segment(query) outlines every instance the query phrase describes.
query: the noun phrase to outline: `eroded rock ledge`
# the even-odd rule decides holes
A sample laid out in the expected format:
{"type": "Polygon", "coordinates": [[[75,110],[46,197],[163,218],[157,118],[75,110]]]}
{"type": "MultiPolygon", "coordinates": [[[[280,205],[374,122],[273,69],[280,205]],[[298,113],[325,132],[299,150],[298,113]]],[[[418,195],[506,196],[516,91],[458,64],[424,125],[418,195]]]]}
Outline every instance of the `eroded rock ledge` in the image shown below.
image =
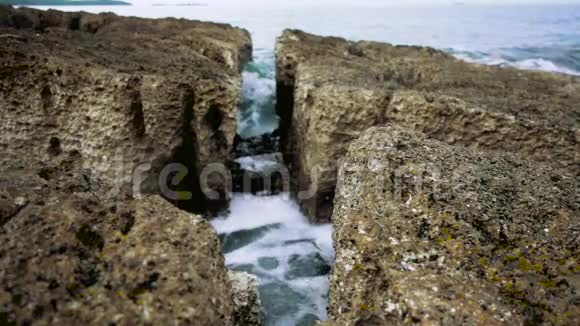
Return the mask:
{"type": "Polygon", "coordinates": [[[0,265],[0,319],[21,324],[95,325],[194,324],[200,320],[213,325],[232,325],[234,313],[233,295],[217,235],[206,219],[180,210],[159,196],[149,196],[135,200],[128,194],[109,199],[102,182],[87,172],[69,170],[48,181],[34,174],[1,173],[0,182],[0,212],[2,219],[0,227],[0,265]]]}
{"type": "MultiPolygon", "coordinates": [[[[198,180],[201,169],[210,163],[226,163],[236,132],[236,115],[241,93],[241,68],[251,57],[251,41],[247,31],[224,25],[172,19],[155,20],[121,17],[110,14],[63,13],[0,6],[0,182],[0,324],[117,325],[169,324],[174,325],[235,325],[240,317],[256,320],[258,297],[251,281],[233,289],[225,267],[219,239],[210,224],[201,217],[181,210],[159,196],[158,175],[168,163],[181,163],[190,173],[177,184],[167,184],[171,191],[190,191],[193,198],[175,204],[190,211],[203,212],[224,205],[224,197],[211,201],[204,197],[198,180]],[[240,295],[247,295],[247,302],[238,303],[240,295]]],[[[209,179],[207,188],[224,195],[224,182],[220,179],[209,179]]]]}
{"type": "Polygon", "coordinates": [[[329,311],[331,319],[338,325],[405,325],[410,323],[429,325],[535,325],[542,324],[575,325],[580,323],[579,292],[580,213],[575,175],[555,169],[549,165],[522,160],[512,155],[477,152],[461,146],[450,146],[399,126],[373,127],[351,144],[339,174],[333,218],[336,259],[332,274],[329,311]]]}
{"type": "Polygon", "coordinates": [[[400,46],[371,42],[350,42],[340,38],[315,36],[300,31],[286,30],[278,40],[277,53],[278,114],[281,118],[281,143],[293,175],[295,193],[309,189],[312,183],[319,184],[314,196],[298,197],[303,209],[313,221],[328,221],[331,215],[336,182],[338,159],[345,155],[349,143],[370,127],[390,122],[423,132],[431,138],[453,144],[488,151],[512,152],[527,158],[570,170],[578,169],[578,159],[580,84],[576,77],[548,73],[524,71],[465,63],[439,51],[429,48],[400,46]]]}
{"type": "Polygon", "coordinates": [[[212,174],[207,183],[207,188],[221,195],[218,199],[209,202],[201,192],[198,178],[202,169],[212,163],[226,163],[236,132],[237,109],[241,98],[241,69],[251,57],[251,40],[247,31],[225,25],[174,19],[155,20],[121,17],[111,14],[66,13],[50,10],[15,9],[0,5],[0,118],[3,122],[0,126],[0,169],[25,169],[39,162],[47,162],[71,154],[78,155],[84,167],[119,188],[134,183],[138,189],[146,193],[158,193],[160,171],[170,163],[180,163],[190,171],[172,190],[193,192],[193,199],[179,201],[177,206],[195,212],[221,208],[224,201],[224,181],[212,174]]]}

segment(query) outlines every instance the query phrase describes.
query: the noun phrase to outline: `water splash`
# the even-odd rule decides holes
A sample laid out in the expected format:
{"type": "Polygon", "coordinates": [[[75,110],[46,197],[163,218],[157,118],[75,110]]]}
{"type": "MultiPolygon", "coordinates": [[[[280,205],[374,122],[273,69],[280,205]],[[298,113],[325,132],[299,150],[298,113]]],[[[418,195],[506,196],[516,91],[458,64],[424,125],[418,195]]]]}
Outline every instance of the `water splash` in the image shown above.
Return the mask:
{"type": "Polygon", "coordinates": [[[245,139],[273,132],[278,126],[279,119],[275,111],[276,100],[275,63],[274,55],[273,51],[257,50],[253,61],[247,65],[243,73],[243,97],[242,106],[238,114],[238,134],[245,139]]]}
{"type": "Polygon", "coordinates": [[[249,272],[258,276],[260,293],[263,305],[262,310],[263,324],[280,326],[293,325],[313,325],[318,320],[325,320],[329,285],[328,274],[334,258],[332,242],[332,225],[311,225],[301,213],[298,205],[286,194],[264,197],[242,194],[235,194],[232,200],[229,213],[211,222],[222,238],[227,267],[233,270],[249,272]]]}
{"type": "Polygon", "coordinates": [[[534,70],[555,72],[572,75],[580,76],[580,45],[568,45],[570,46],[547,47],[524,47],[504,48],[486,51],[474,51],[451,49],[443,49],[449,53],[464,61],[506,67],[513,67],[526,70],[534,70]]]}

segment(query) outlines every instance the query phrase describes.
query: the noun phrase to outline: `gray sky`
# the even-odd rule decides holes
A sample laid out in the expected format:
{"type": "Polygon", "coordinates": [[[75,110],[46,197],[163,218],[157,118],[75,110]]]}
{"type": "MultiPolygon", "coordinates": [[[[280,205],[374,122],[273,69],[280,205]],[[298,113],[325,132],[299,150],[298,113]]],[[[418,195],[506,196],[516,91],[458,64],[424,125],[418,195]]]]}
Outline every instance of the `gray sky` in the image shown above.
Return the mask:
{"type": "Polygon", "coordinates": [[[580,0],[125,0],[140,5],[159,4],[182,3],[201,3],[221,5],[222,4],[232,4],[273,5],[295,5],[308,4],[312,5],[331,4],[345,4],[354,5],[365,4],[382,5],[386,4],[393,5],[420,4],[452,4],[460,2],[467,5],[472,4],[556,4],[567,3],[580,4],[580,0]]]}

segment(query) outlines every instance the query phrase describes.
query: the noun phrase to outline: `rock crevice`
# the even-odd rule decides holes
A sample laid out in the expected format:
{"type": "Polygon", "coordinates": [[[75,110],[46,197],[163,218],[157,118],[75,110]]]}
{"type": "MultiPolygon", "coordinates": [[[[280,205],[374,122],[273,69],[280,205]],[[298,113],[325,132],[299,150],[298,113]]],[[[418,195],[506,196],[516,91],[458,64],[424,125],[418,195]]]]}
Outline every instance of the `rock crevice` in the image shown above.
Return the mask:
{"type": "Polygon", "coordinates": [[[251,40],[248,32],[228,25],[173,19],[156,20],[125,17],[108,14],[69,13],[0,6],[0,184],[0,323],[75,325],[79,324],[126,325],[160,324],[185,325],[237,325],[240,317],[259,322],[259,303],[251,281],[242,289],[233,286],[225,266],[220,241],[211,225],[203,217],[186,212],[204,213],[220,209],[227,205],[227,185],[218,178],[200,183],[200,172],[211,163],[227,164],[236,132],[236,116],[241,97],[241,69],[251,57],[251,40]],[[219,194],[218,198],[206,198],[204,189],[219,194]],[[249,301],[240,306],[239,295],[246,295],[249,301]]]}
{"type": "Polygon", "coordinates": [[[579,128],[580,80],[572,76],[469,64],[433,49],[316,36],[288,29],[277,41],[278,91],[291,100],[277,104],[281,122],[282,147],[292,173],[293,191],[307,216],[314,222],[332,222],[336,259],[332,270],[329,303],[329,325],[397,325],[416,324],[455,325],[476,324],[571,325],[580,323],[580,311],[575,301],[580,290],[578,282],[579,216],[577,185],[579,128]],[[304,191],[314,185],[314,191],[304,197],[304,191]]]}
{"type": "Polygon", "coordinates": [[[577,253],[580,245],[577,232],[579,224],[575,176],[547,165],[523,160],[508,154],[481,153],[461,146],[451,146],[398,126],[370,128],[350,145],[348,153],[340,169],[333,219],[336,259],[332,273],[329,310],[331,319],[339,324],[351,325],[373,320],[380,324],[402,325],[412,323],[451,325],[480,324],[551,324],[572,325],[580,321],[580,311],[574,301],[579,289],[577,280],[578,268],[577,253]]]}
{"type": "Polygon", "coordinates": [[[297,197],[307,215],[314,221],[328,221],[332,212],[332,196],[336,183],[338,163],[346,153],[347,146],[368,128],[390,122],[423,132],[433,139],[486,151],[511,152],[532,159],[570,170],[577,168],[580,113],[577,104],[580,100],[580,84],[576,77],[549,73],[525,71],[466,63],[431,48],[401,46],[365,41],[353,42],[333,37],[321,37],[294,30],[286,30],[278,39],[276,48],[278,93],[284,100],[279,99],[277,109],[281,119],[280,130],[282,148],[293,175],[293,193],[298,194],[316,184],[315,196],[297,197]]]}
{"type": "Polygon", "coordinates": [[[249,32],[226,25],[174,19],[153,20],[123,17],[110,14],[67,13],[0,6],[0,35],[5,35],[0,50],[0,71],[2,119],[8,122],[0,126],[1,143],[3,154],[0,163],[1,169],[9,169],[17,165],[25,167],[51,158],[45,149],[51,138],[59,139],[60,152],[76,151],[82,158],[83,167],[119,188],[132,186],[136,166],[141,164],[139,180],[149,180],[139,192],[159,194],[159,176],[165,164],[181,149],[188,148],[179,160],[189,171],[185,181],[176,187],[191,192],[196,199],[180,203],[180,207],[196,212],[222,209],[227,201],[225,181],[214,176],[204,185],[199,185],[199,173],[210,164],[226,164],[235,141],[237,112],[241,99],[241,69],[250,60],[252,47],[249,32]],[[189,104],[184,87],[196,97],[189,104]],[[209,192],[220,194],[215,200],[203,196],[209,192]],[[183,110],[192,117],[183,117],[183,110]],[[204,186],[208,191],[200,191],[204,186]]]}

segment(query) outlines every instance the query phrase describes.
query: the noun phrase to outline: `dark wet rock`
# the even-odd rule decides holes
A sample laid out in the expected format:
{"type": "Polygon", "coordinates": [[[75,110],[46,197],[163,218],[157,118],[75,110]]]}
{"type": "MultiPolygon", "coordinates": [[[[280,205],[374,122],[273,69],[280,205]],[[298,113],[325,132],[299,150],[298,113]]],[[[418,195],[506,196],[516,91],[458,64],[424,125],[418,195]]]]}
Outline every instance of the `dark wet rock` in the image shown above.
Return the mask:
{"type": "Polygon", "coordinates": [[[277,258],[273,257],[262,257],[258,259],[258,263],[261,268],[265,270],[275,270],[280,264],[277,258]]]}
{"type": "Polygon", "coordinates": [[[260,136],[243,139],[237,134],[234,140],[234,149],[232,153],[233,157],[236,158],[247,156],[254,156],[279,152],[279,145],[280,137],[275,133],[271,133],[260,136]]]}
{"type": "Polygon", "coordinates": [[[229,166],[233,179],[233,186],[234,192],[268,195],[275,195],[289,189],[290,179],[289,173],[283,162],[281,153],[272,153],[255,156],[246,156],[237,158],[235,162],[230,162],[229,166]]]}
{"type": "Polygon", "coordinates": [[[223,250],[225,254],[229,253],[246,246],[265,236],[271,230],[279,228],[282,224],[272,224],[252,229],[236,231],[231,233],[225,234],[220,234],[219,237],[221,241],[223,250]]]}
{"type": "Polygon", "coordinates": [[[286,279],[290,280],[307,277],[314,277],[327,275],[330,272],[331,268],[328,262],[318,253],[312,253],[307,255],[295,255],[291,256],[288,260],[288,271],[285,275],[286,279]]]}
{"type": "Polygon", "coordinates": [[[429,137],[449,143],[487,151],[512,152],[529,158],[573,171],[578,169],[579,118],[580,83],[577,77],[543,72],[534,72],[480,65],[463,62],[433,48],[402,46],[367,41],[351,42],[341,38],[317,36],[294,30],[286,30],[277,42],[277,111],[280,118],[281,147],[292,174],[292,188],[307,216],[315,222],[329,222],[333,209],[338,162],[346,153],[349,144],[368,128],[390,122],[426,133],[429,137]],[[314,184],[318,185],[314,196],[301,194],[314,184]]]}
{"type": "Polygon", "coordinates": [[[282,156],[279,147],[279,137],[277,133],[273,133],[244,139],[237,134],[234,143],[234,149],[231,154],[232,158],[228,167],[231,172],[234,192],[274,195],[283,192],[285,188],[288,192],[289,184],[289,174],[284,164],[282,156]],[[252,165],[251,161],[256,161],[252,165]]]}
{"type": "Polygon", "coordinates": [[[409,323],[446,325],[497,324],[532,325],[575,325],[580,323],[580,308],[576,302],[579,291],[580,211],[578,204],[576,175],[549,165],[525,160],[509,154],[483,153],[429,139],[424,135],[395,125],[372,128],[351,144],[340,170],[333,220],[336,257],[331,278],[329,315],[336,324],[404,325],[409,323]]]}

